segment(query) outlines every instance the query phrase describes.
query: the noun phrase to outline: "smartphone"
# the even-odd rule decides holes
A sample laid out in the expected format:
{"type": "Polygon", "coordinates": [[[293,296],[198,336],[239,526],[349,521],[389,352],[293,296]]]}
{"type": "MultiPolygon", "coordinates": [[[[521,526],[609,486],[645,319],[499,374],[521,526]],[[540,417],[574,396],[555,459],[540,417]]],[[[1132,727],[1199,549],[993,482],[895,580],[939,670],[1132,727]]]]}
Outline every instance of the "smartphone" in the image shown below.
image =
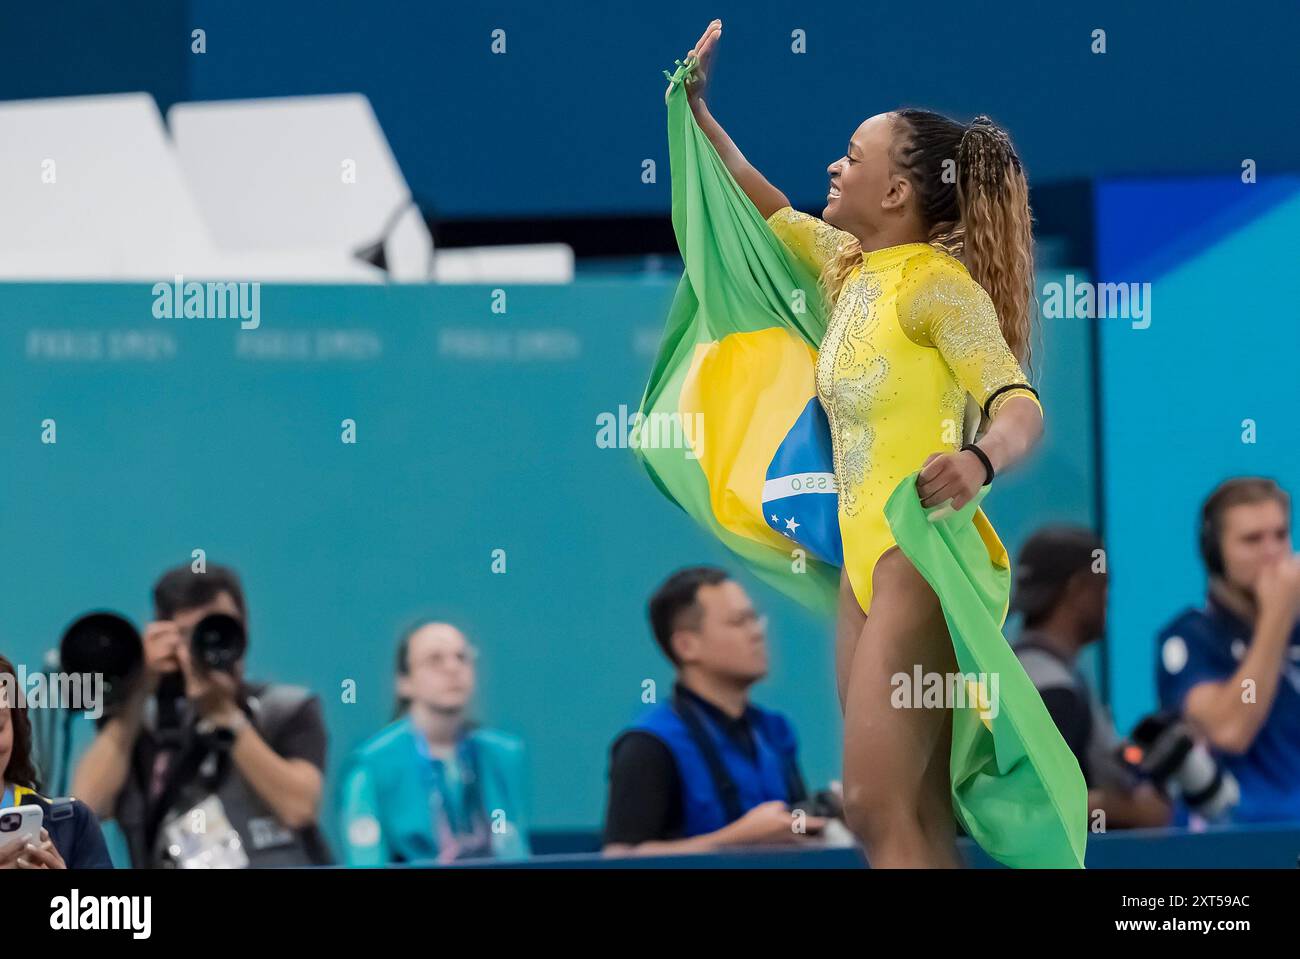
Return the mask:
{"type": "Polygon", "coordinates": [[[0,851],[19,844],[30,843],[39,845],[44,816],[43,808],[34,804],[0,809],[0,851]]]}

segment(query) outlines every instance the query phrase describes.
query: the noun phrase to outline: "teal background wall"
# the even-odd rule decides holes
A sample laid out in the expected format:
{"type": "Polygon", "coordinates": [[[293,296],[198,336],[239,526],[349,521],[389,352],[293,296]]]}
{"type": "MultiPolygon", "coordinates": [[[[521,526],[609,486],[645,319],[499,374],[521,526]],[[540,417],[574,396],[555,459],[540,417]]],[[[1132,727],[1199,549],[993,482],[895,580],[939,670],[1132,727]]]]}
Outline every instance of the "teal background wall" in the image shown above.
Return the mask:
{"type": "MultiPolygon", "coordinates": [[[[727,555],[656,492],[628,450],[597,448],[597,415],[637,405],[677,278],[581,280],[568,287],[509,287],[504,314],[493,313],[487,287],[262,287],[260,328],[244,331],[234,319],[154,319],[149,285],[0,285],[0,533],[1,650],[34,668],[71,618],[91,608],[116,608],[143,623],[156,575],[203,547],[210,561],[234,565],[243,575],[250,609],[250,676],[306,684],[322,695],[331,736],[330,770],[392,715],[392,655],[398,630],[418,616],[436,615],[460,624],[483,652],[478,713],[488,722],[521,734],[529,744],[536,824],[545,827],[593,827],[601,819],[608,743],[638,713],[643,680],[671,681],[644,622],[644,600],[666,573],[685,564],[730,563],[727,555]],[[49,345],[70,339],[88,357],[51,359],[49,345]],[[57,421],[57,445],[39,442],[45,418],[57,421]],[[357,421],[357,444],[339,441],[344,418],[357,421]],[[506,550],[507,573],[491,573],[492,550],[506,550]],[[342,702],[342,683],[357,681],[357,703],[342,702]]],[[[1084,322],[1048,327],[1039,362],[1049,437],[1031,465],[999,482],[985,507],[1012,551],[1034,525],[1051,519],[1092,520],[1088,333],[1084,322]]],[[[830,630],[766,587],[743,579],[771,618],[773,669],[756,698],[791,715],[800,730],[804,771],[818,785],[838,776],[839,719],[833,683],[830,630]]],[[[85,744],[91,723],[77,722],[78,742],[85,744]]]]}
{"type": "Polygon", "coordinates": [[[1295,234],[1300,222],[1300,178],[1263,173],[1257,183],[1244,184],[1238,176],[1165,180],[1139,179],[1104,182],[1096,186],[1098,270],[1103,282],[1151,282],[1151,323],[1143,330],[1122,319],[1099,319],[1105,518],[1110,574],[1110,674],[1115,719],[1124,730],[1155,706],[1155,636],[1181,609],[1203,603],[1206,580],[1195,540],[1202,501],[1221,480],[1243,474],[1272,476],[1295,497],[1300,491],[1300,422],[1296,418],[1300,321],[1293,292],[1295,234]],[[1246,442],[1248,420],[1254,422],[1254,442],[1246,442]]]}

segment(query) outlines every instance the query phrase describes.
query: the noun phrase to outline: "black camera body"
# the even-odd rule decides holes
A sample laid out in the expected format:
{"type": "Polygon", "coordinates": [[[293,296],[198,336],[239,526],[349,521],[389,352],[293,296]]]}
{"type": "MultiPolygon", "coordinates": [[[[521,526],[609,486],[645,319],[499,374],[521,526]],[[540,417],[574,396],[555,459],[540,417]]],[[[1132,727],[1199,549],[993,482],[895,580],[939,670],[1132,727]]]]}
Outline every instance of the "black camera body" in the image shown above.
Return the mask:
{"type": "Polygon", "coordinates": [[[1166,711],[1145,716],[1135,728],[1128,741],[1119,746],[1117,757],[1133,772],[1151,781],[1165,793],[1182,799],[1189,809],[1210,820],[1225,819],[1239,802],[1240,790],[1235,778],[1204,746],[1197,742],[1186,722],[1174,713],[1166,711]]]}
{"type": "MultiPolygon", "coordinates": [[[[119,704],[125,699],[131,682],[143,664],[143,642],[139,630],[125,617],[109,611],[96,611],[77,618],[65,630],[59,646],[61,669],[73,673],[97,673],[103,675],[105,704],[109,707],[119,704]]],[[[247,635],[243,623],[237,618],[221,613],[212,613],[194,625],[190,638],[191,659],[201,670],[231,672],[247,650],[247,635]]]]}

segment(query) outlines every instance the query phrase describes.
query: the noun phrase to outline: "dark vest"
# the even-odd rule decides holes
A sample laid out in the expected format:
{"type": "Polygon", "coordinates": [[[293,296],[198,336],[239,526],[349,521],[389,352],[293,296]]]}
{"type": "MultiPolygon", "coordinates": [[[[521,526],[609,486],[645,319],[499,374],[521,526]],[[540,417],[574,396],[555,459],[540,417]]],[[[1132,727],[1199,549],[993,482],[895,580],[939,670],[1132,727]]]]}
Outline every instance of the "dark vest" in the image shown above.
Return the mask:
{"type": "Polygon", "coordinates": [[[757,758],[751,759],[740,746],[717,725],[706,711],[675,695],[672,702],[658,705],[637,720],[630,729],[652,734],[672,752],[681,783],[685,838],[713,832],[734,821],[754,807],[771,800],[791,801],[796,776],[796,738],[792,727],[784,715],[749,706],[757,758]]]}
{"type": "MultiPolygon", "coordinates": [[[[138,753],[133,757],[132,770],[117,803],[116,818],[129,846],[132,863],[137,868],[165,867],[171,864],[162,827],[169,812],[185,812],[213,794],[217,796],[233,829],[239,834],[250,868],[298,867],[331,863],[329,850],[316,826],[290,831],[239,774],[226,747],[219,738],[199,738],[192,733],[179,753],[173,756],[163,791],[156,803],[147,799],[151,770],[144,768],[138,753]]],[[[263,740],[274,742],[284,725],[310,699],[311,691],[298,687],[270,684],[254,688],[245,700],[245,712],[263,740]]]]}

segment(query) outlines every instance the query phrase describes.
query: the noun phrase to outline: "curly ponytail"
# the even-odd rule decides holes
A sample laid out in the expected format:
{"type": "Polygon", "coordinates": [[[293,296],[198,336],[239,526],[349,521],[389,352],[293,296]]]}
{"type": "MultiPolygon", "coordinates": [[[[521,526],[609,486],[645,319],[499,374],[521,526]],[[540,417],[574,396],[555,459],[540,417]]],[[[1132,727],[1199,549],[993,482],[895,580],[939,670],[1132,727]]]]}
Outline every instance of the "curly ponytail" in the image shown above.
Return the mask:
{"type": "Polygon", "coordinates": [[[1028,365],[1035,299],[1033,291],[1034,275],[1032,224],[1027,182],[1021,163],[1006,132],[995,125],[987,116],[979,116],[966,129],[957,148],[957,203],[965,235],[964,261],[973,278],[987,291],[996,308],[1006,340],[1016,358],[1028,365]]]}

